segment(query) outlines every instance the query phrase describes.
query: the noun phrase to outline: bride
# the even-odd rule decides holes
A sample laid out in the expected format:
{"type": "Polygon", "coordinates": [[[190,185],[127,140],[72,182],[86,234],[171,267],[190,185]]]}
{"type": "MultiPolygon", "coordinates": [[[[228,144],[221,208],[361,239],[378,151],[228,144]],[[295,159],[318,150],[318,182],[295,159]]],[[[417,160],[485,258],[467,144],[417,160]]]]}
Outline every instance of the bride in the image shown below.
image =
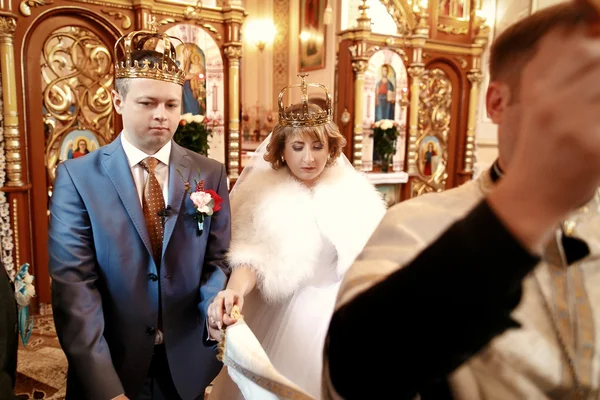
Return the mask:
{"type": "MultiPolygon", "coordinates": [[[[341,152],[346,142],[332,118],[331,98],[325,86],[318,84],[307,84],[302,74],[302,83],[283,89],[279,96],[279,121],[272,133],[258,149],[250,163],[244,170],[230,195],[232,215],[232,240],[228,258],[232,273],[226,289],[218,294],[208,311],[209,323],[218,328],[235,323],[229,315],[235,303],[243,311],[244,319],[259,341],[272,363],[279,372],[316,399],[320,398],[322,355],[325,337],[343,275],[364,246],[385,212],[385,205],[380,195],[363,174],[355,170],[341,152]],[[324,110],[308,101],[307,87],[316,87],[325,91],[327,102],[324,110]],[[282,99],[285,91],[296,86],[302,90],[303,102],[284,108],[282,99]]],[[[224,367],[214,383],[210,400],[229,400],[244,399],[224,367]]]]}

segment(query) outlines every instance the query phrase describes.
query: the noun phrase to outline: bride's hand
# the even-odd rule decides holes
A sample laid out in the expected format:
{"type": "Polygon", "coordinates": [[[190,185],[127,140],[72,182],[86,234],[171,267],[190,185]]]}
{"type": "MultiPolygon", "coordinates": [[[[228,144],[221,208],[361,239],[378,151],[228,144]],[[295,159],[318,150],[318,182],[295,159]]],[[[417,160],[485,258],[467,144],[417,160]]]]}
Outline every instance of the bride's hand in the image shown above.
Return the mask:
{"type": "Polygon", "coordinates": [[[243,305],[243,296],[231,289],[225,289],[217,294],[217,295],[209,307],[208,312],[209,322],[209,326],[215,329],[221,329],[223,325],[227,326],[233,324],[237,321],[230,316],[234,305],[237,305],[241,312],[243,305]]]}

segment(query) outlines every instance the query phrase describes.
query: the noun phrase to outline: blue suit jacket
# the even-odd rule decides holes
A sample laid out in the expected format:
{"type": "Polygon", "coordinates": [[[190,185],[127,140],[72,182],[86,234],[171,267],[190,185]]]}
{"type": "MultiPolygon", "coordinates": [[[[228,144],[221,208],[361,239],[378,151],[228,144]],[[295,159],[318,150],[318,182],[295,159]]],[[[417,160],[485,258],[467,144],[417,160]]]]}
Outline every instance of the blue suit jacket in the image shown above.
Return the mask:
{"type": "Polygon", "coordinates": [[[210,301],[225,286],[228,273],[223,261],[230,242],[230,212],[225,169],[223,165],[173,143],[170,158],[168,203],[171,207],[165,226],[162,262],[159,273],[153,260],[150,241],[136,187],[119,136],[115,141],[83,157],[61,163],[58,167],[50,206],[49,249],[54,317],[59,339],[69,361],[67,399],[107,400],[122,393],[135,398],[148,371],[154,347],[154,333],[161,305],[165,346],[170,370],[177,390],[183,399],[193,399],[201,395],[221,367],[212,348],[207,346],[205,316],[210,301]],[[197,236],[197,222],[192,218],[195,210],[177,170],[192,184],[199,168],[206,189],[213,189],[224,199],[222,209],[204,221],[204,232],[197,236]]]}

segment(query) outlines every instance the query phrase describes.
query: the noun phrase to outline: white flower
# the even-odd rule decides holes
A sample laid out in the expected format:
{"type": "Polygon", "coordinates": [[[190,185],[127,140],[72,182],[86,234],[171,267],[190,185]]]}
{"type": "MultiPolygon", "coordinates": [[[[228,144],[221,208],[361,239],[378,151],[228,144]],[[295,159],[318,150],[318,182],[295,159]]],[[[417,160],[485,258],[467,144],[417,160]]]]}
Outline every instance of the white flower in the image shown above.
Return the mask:
{"type": "Polygon", "coordinates": [[[30,297],[34,297],[36,294],[35,287],[32,285],[30,284],[26,286],[26,291],[28,296],[30,297]]]}
{"type": "Polygon", "coordinates": [[[211,200],[212,200],[212,196],[208,193],[204,192],[195,192],[190,195],[190,198],[196,207],[200,212],[206,212],[202,210],[208,206],[211,200]]]}
{"type": "Polygon", "coordinates": [[[191,113],[187,113],[182,115],[181,114],[181,119],[186,121],[186,123],[190,123],[194,122],[198,123],[202,123],[205,117],[202,115],[194,115],[191,113]]]}
{"type": "Polygon", "coordinates": [[[32,284],[33,280],[33,276],[28,273],[26,273],[23,279],[23,281],[27,284],[32,284]]]}
{"type": "Polygon", "coordinates": [[[202,123],[205,117],[202,115],[194,115],[191,122],[202,123]]]}
{"type": "Polygon", "coordinates": [[[391,129],[394,125],[394,121],[386,119],[380,121],[381,123],[380,127],[382,130],[386,130],[391,129]]]}
{"type": "Polygon", "coordinates": [[[3,249],[9,251],[13,249],[14,246],[10,237],[4,237],[2,240],[3,249]]]}
{"type": "Polygon", "coordinates": [[[10,229],[10,224],[6,222],[2,222],[0,226],[0,230],[3,231],[9,231],[10,229]]]}
{"type": "Polygon", "coordinates": [[[18,305],[21,306],[25,307],[26,306],[29,304],[29,297],[26,295],[19,292],[16,292],[15,295],[16,300],[18,305]]]}

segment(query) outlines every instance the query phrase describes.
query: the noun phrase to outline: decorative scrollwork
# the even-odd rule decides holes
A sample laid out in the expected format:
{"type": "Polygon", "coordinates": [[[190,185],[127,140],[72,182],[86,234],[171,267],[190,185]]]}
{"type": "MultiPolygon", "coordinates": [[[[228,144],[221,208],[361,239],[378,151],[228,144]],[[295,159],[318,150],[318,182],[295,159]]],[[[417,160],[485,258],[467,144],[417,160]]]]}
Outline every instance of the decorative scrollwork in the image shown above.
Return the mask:
{"type": "Polygon", "coordinates": [[[0,36],[12,36],[14,33],[16,29],[16,22],[15,18],[12,17],[0,16],[0,36]]]}
{"type": "Polygon", "coordinates": [[[368,61],[362,60],[357,60],[352,62],[352,66],[355,73],[364,73],[368,67],[368,61]]]}
{"type": "Polygon", "coordinates": [[[358,56],[358,45],[354,44],[348,47],[348,49],[353,58],[358,56]]]}
{"type": "Polygon", "coordinates": [[[467,77],[472,84],[478,84],[482,82],[483,78],[483,73],[479,70],[471,70],[467,75],[467,77]]]}
{"type": "Polygon", "coordinates": [[[38,7],[48,5],[53,3],[53,1],[51,0],[22,0],[19,6],[19,9],[22,15],[27,17],[31,15],[31,8],[34,7],[38,7]]]}
{"type": "Polygon", "coordinates": [[[423,75],[425,70],[423,65],[411,65],[407,70],[407,71],[412,78],[419,78],[423,75]]]}
{"type": "Polygon", "coordinates": [[[397,33],[400,35],[406,35],[410,33],[412,28],[414,25],[414,21],[412,13],[408,12],[404,9],[398,6],[396,1],[392,0],[380,0],[381,3],[386,6],[387,11],[391,15],[397,26],[397,33]]]}
{"type": "Polygon", "coordinates": [[[397,54],[401,57],[405,64],[408,63],[408,57],[406,53],[403,49],[399,48],[393,48],[389,49],[391,50],[397,54]]]}
{"type": "Polygon", "coordinates": [[[132,24],[131,18],[127,15],[120,12],[108,10],[101,10],[101,12],[108,15],[112,17],[116,20],[122,20],[121,28],[126,30],[130,28],[131,28],[132,24]]]}
{"type": "Polygon", "coordinates": [[[114,80],[112,53],[99,37],[83,28],[71,26],[58,29],[48,36],[42,48],[41,61],[42,87],[43,91],[44,121],[46,129],[46,163],[49,177],[53,181],[56,164],[62,160],[60,152],[65,135],[75,129],[90,130],[96,135],[100,145],[108,143],[113,135],[113,125],[112,121],[113,107],[110,91],[114,80]]]}
{"type": "Polygon", "coordinates": [[[367,50],[366,54],[369,58],[370,57],[375,53],[381,49],[380,46],[370,46],[367,50]]]}
{"type": "Polygon", "coordinates": [[[217,29],[211,25],[206,23],[201,25],[202,27],[212,33],[216,40],[221,40],[222,38],[217,29]]]}
{"type": "Polygon", "coordinates": [[[425,70],[421,76],[420,89],[420,103],[418,115],[418,128],[419,136],[417,140],[417,147],[416,158],[419,174],[417,180],[413,181],[411,197],[430,192],[443,190],[448,176],[447,171],[447,165],[448,157],[447,150],[448,137],[450,132],[452,95],[452,83],[444,71],[438,68],[430,70],[425,70]],[[431,148],[438,142],[439,148],[433,150],[432,154],[427,155],[428,147],[432,141],[431,148]],[[436,164],[432,161],[433,151],[437,160],[436,164]]]}
{"type": "Polygon", "coordinates": [[[201,11],[203,7],[202,1],[198,0],[194,6],[188,6],[184,12],[184,16],[186,19],[197,20],[195,21],[200,22],[204,19],[201,15],[201,11]]]}
{"type": "Polygon", "coordinates": [[[159,27],[170,24],[173,24],[179,21],[173,18],[165,18],[159,21],[157,21],[156,17],[152,16],[148,24],[148,25],[151,30],[158,31],[159,27]]]}
{"type": "Polygon", "coordinates": [[[241,45],[230,45],[226,47],[225,46],[224,52],[227,57],[231,60],[233,59],[238,60],[241,58],[242,54],[242,50],[241,45]]]}
{"type": "Polygon", "coordinates": [[[468,65],[468,63],[466,59],[462,57],[455,57],[454,59],[458,62],[462,69],[466,69],[468,65]]]}
{"type": "Polygon", "coordinates": [[[454,27],[443,24],[438,24],[437,27],[438,31],[440,31],[448,34],[457,35],[467,35],[468,32],[468,28],[462,28],[454,27]]]}

